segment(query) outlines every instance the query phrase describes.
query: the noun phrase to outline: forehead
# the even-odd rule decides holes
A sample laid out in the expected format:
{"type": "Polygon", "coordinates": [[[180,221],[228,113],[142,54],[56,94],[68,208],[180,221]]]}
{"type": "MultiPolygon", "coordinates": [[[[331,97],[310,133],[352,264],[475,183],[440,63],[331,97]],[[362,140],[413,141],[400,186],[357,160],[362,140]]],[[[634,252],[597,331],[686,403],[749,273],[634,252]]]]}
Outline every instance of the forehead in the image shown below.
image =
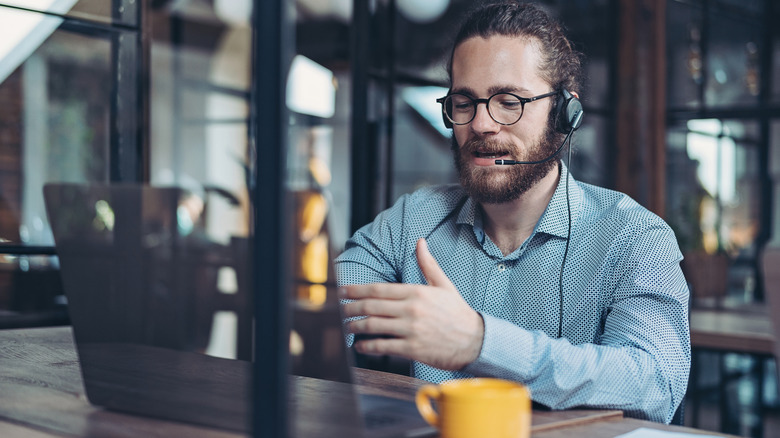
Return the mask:
{"type": "Polygon", "coordinates": [[[452,65],[452,91],[470,91],[477,94],[484,94],[493,89],[500,88],[518,91],[541,92],[549,91],[550,85],[541,77],[539,69],[542,59],[538,43],[533,38],[496,35],[487,38],[473,37],[465,40],[457,46],[453,54],[452,65]]]}

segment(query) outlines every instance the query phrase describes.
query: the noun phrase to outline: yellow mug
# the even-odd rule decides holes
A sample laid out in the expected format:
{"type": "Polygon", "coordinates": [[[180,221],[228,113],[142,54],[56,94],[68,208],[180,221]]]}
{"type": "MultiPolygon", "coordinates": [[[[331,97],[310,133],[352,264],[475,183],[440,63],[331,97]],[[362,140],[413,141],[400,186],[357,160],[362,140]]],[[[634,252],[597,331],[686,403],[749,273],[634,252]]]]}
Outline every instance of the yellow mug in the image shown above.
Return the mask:
{"type": "Polygon", "coordinates": [[[471,438],[480,437],[503,438],[529,438],[531,422],[531,402],[529,393],[526,387],[520,383],[494,378],[453,379],[438,385],[426,385],[420,388],[416,395],[416,404],[421,415],[430,424],[439,429],[441,438],[471,438]]]}

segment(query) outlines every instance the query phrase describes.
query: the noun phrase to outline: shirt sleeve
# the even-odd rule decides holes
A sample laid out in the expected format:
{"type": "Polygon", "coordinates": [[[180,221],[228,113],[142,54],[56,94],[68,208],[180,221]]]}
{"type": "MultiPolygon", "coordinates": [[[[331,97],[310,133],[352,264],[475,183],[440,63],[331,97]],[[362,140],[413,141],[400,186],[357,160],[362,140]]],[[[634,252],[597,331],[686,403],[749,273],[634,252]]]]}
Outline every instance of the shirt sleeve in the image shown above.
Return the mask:
{"type": "MultiPolygon", "coordinates": [[[[344,251],[337,257],[334,263],[338,285],[385,283],[399,282],[399,277],[393,261],[397,259],[398,244],[401,240],[393,235],[395,225],[400,223],[403,216],[404,201],[408,195],[404,195],[394,207],[379,214],[372,223],[366,225],[360,229],[346,242],[344,251]]],[[[346,333],[345,338],[348,347],[354,343],[354,334],[346,333]]],[[[346,318],[345,323],[361,317],[346,318]]],[[[342,304],[349,300],[341,300],[342,304]]]]}
{"type": "Polygon", "coordinates": [[[679,266],[681,256],[672,232],[665,225],[651,228],[641,233],[622,253],[621,259],[613,265],[618,281],[605,317],[602,335],[593,343],[574,345],[564,338],[555,339],[542,332],[525,330],[503,319],[483,314],[485,329],[482,349],[479,358],[462,370],[477,376],[491,376],[524,382],[528,386],[534,400],[555,409],[582,407],[621,409],[629,416],[669,423],[686,391],[690,361],[690,344],[688,320],[688,288],[679,266]]]}

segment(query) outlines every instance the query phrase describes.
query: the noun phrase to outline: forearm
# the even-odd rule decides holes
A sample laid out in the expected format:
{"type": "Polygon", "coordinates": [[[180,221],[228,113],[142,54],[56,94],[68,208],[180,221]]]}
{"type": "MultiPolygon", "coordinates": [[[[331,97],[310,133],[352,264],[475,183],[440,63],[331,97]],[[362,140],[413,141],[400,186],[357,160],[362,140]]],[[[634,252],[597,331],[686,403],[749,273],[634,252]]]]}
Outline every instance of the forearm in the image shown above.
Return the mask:
{"type": "Polygon", "coordinates": [[[522,329],[509,322],[484,314],[485,328],[484,342],[479,358],[463,370],[474,375],[498,377],[522,382],[528,385],[534,400],[555,409],[582,407],[622,409],[627,415],[662,422],[670,421],[674,409],[674,399],[669,380],[655,358],[647,352],[635,347],[588,344],[572,345],[567,339],[554,339],[541,332],[533,332],[522,329]]]}

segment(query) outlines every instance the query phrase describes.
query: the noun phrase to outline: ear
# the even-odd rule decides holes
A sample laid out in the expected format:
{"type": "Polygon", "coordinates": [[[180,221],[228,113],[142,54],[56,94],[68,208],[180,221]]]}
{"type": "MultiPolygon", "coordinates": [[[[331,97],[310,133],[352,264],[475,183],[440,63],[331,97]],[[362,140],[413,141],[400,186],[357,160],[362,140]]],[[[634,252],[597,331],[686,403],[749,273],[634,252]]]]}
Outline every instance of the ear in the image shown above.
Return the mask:
{"type": "Polygon", "coordinates": [[[577,92],[573,91],[571,92],[570,92],[575,98],[579,99],[579,94],[577,92]]]}

